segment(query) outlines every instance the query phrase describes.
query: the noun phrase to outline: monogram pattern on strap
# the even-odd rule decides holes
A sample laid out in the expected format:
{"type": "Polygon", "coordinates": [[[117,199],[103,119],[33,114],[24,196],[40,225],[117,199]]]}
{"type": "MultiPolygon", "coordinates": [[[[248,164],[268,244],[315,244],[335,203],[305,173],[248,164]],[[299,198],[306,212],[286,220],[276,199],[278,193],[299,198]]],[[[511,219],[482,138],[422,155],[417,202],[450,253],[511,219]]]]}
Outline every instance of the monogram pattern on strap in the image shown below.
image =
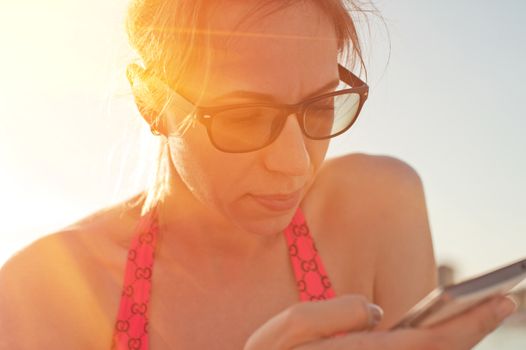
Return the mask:
{"type": "MultiPolygon", "coordinates": [[[[157,215],[157,208],[155,208],[140,219],[135,236],[131,243],[127,259],[124,282],[117,319],[115,323],[111,350],[149,350],[148,331],[148,307],[151,293],[155,248],[159,232],[159,227],[157,215]]],[[[301,301],[312,301],[329,299],[335,296],[331,283],[324,268],[304,217],[299,207],[291,222],[284,232],[288,246],[291,263],[296,279],[301,301]]]]}
{"type": "Polygon", "coordinates": [[[300,301],[313,301],[330,299],[334,297],[335,293],[318,253],[315,243],[312,238],[304,217],[300,209],[298,209],[292,221],[286,229],[285,234],[289,250],[289,254],[300,294],[300,301]]]}
{"type": "Polygon", "coordinates": [[[137,229],[138,234],[133,240],[130,247],[127,258],[125,275],[117,321],[115,323],[111,349],[118,350],[144,350],[148,349],[148,310],[151,291],[155,245],[159,228],[155,211],[142,218],[137,229]]]}

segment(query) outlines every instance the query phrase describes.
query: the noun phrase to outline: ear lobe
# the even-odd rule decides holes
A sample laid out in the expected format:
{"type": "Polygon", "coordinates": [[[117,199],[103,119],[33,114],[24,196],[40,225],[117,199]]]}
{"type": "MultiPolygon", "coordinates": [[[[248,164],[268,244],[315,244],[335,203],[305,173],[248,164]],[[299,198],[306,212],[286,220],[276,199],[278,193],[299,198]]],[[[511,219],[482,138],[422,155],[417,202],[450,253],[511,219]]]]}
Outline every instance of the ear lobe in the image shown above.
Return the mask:
{"type": "Polygon", "coordinates": [[[151,131],[154,135],[166,134],[164,131],[163,118],[160,118],[158,109],[158,104],[160,99],[159,96],[154,96],[156,90],[146,84],[148,80],[147,78],[145,69],[134,63],[127,65],[126,75],[131,87],[135,102],[141,115],[150,127],[151,131]]]}

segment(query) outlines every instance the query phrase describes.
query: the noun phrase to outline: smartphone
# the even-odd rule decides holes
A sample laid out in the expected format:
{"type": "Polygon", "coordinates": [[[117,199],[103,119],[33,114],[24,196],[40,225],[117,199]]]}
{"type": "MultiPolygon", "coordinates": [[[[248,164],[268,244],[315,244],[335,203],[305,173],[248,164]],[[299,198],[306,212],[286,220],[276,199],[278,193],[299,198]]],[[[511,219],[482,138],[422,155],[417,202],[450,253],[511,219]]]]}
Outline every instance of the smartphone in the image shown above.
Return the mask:
{"type": "Polygon", "coordinates": [[[394,329],[412,327],[428,327],[438,323],[462,312],[490,298],[499,294],[506,294],[515,286],[526,278],[526,258],[518,261],[456,284],[449,285],[435,289],[409,310],[405,316],[390,329],[394,329]]]}

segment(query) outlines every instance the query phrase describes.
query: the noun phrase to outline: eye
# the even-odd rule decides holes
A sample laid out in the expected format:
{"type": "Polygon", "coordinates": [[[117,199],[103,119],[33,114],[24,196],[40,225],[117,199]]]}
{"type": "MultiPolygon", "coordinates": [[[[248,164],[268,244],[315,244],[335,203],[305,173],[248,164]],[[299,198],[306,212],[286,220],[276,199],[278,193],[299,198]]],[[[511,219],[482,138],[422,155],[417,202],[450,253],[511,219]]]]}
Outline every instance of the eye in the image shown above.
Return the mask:
{"type": "Polygon", "coordinates": [[[248,116],[246,117],[226,117],[224,121],[225,124],[238,125],[248,125],[254,123],[254,117],[250,117],[248,116]]]}
{"type": "Polygon", "coordinates": [[[239,108],[241,109],[230,110],[222,114],[221,118],[225,118],[228,122],[235,123],[248,123],[255,122],[255,119],[259,118],[265,115],[265,111],[260,108],[239,108]]]}

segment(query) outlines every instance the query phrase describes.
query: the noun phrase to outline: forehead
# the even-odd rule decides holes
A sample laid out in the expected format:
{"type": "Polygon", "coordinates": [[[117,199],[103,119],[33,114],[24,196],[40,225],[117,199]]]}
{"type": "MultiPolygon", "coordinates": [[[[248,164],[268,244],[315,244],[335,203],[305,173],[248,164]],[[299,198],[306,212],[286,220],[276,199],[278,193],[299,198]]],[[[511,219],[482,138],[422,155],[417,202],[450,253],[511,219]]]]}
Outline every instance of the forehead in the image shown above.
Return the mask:
{"type": "MultiPolygon", "coordinates": [[[[297,1],[284,6],[278,2],[260,8],[254,1],[233,1],[226,3],[211,14],[210,25],[210,41],[211,55],[208,62],[209,68],[208,85],[212,93],[236,88],[266,92],[270,91],[277,95],[285,91],[298,94],[302,91],[316,88],[337,76],[337,65],[338,43],[333,23],[329,17],[311,1],[297,1]]],[[[205,66],[198,64],[192,74],[203,77],[205,66]]]]}

